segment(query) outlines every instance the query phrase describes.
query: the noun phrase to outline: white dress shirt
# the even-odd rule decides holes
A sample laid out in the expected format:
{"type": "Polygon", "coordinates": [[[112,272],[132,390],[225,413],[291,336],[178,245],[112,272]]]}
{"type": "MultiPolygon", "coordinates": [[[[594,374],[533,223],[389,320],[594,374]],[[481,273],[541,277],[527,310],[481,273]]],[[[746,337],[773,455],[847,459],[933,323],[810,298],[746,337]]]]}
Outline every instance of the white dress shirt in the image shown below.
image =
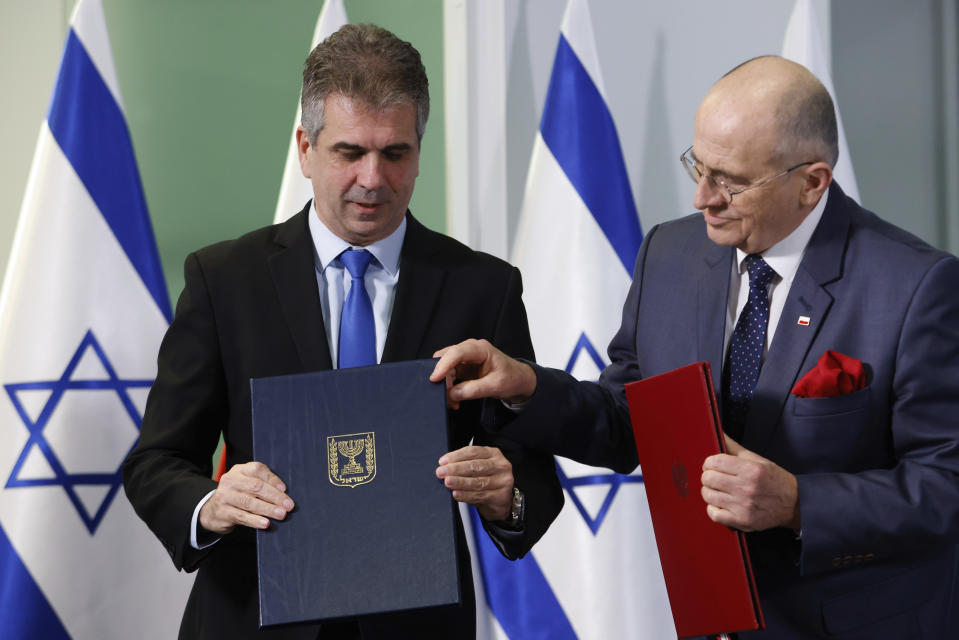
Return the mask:
{"type": "MultiPolygon", "coordinates": [[[[823,214],[828,196],[827,190],[814,208],[794,231],[784,239],[760,254],[765,261],[777,274],[767,290],[770,306],[769,320],[763,354],[764,359],[779,323],[785,302],[809,241],[823,214]]],[[[749,276],[743,260],[749,255],[737,248],[736,257],[731,269],[723,353],[726,354],[736,322],[748,299],[749,276]]],[[[790,318],[789,322],[797,322],[799,318],[790,318]]]]}

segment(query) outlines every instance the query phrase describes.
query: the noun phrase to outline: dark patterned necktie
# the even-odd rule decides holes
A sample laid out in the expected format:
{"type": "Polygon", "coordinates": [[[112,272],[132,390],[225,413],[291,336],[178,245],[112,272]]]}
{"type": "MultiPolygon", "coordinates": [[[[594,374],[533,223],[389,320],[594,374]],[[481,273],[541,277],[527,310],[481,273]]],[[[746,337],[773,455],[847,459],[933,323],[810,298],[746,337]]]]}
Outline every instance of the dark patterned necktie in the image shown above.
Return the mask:
{"type": "Polygon", "coordinates": [[[736,440],[742,437],[751,399],[759,376],[769,317],[769,303],[767,288],[777,274],[758,254],[745,257],[745,263],[749,276],[749,289],[747,301],[739,317],[731,337],[728,359],[724,373],[724,403],[725,411],[724,430],[736,440]]]}
{"type": "Polygon", "coordinates": [[[338,346],[338,368],[344,368],[376,364],[375,325],[371,301],[365,287],[364,275],[373,257],[366,249],[354,250],[348,249],[338,256],[351,275],[351,284],[343,305],[340,322],[338,346]]]}

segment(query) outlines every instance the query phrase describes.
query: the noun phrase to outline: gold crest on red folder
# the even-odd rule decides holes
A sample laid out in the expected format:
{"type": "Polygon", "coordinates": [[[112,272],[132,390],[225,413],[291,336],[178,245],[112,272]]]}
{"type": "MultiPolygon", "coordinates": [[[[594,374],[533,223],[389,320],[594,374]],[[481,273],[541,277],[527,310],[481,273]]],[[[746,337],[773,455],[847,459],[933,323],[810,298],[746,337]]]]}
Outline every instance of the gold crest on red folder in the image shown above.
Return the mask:
{"type": "Polygon", "coordinates": [[[334,486],[355,487],[372,481],[376,474],[375,441],[375,436],[373,432],[327,436],[328,464],[329,480],[334,486]]]}

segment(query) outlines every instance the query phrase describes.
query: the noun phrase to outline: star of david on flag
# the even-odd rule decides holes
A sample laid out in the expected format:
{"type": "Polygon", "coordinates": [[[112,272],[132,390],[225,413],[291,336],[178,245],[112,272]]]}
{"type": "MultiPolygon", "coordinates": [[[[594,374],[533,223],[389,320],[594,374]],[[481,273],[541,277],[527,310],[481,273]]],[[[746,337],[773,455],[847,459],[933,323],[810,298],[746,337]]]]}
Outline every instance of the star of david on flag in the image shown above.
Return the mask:
{"type": "Polygon", "coordinates": [[[93,535],[122,483],[121,463],[134,446],[142,419],[142,402],[135,404],[133,391],[149,389],[153,380],[120,380],[92,331],[88,331],[60,377],[54,380],[3,385],[30,435],[15,464],[5,488],[23,487],[58,486],[63,488],[81,519],[93,535]],[[79,366],[89,352],[95,354],[104,373],[85,379],[77,376],[79,366]],[[92,419],[73,424],[58,418],[57,409],[63,407],[63,413],[87,415],[92,419]],[[96,441],[95,455],[74,455],[84,441],[96,441]],[[40,394],[41,403],[32,402],[39,411],[34,419],[29,408],[30,397],[40,394]],[[82,398],[74,399],[78,394],[98,396],[86,401],[82,398]],[[102,420],[103,415],[111,415],[112,420],[102,420]]]}
{"type": "MultiPolygon", "coordinates": [[[[641,474],[628,475],[601,470],[584,475],[568,476],[562,464],[557,464],[558,478],[568,497],[595,537],[597,534],[620,488],[623,484],[643,482],[641,474]],[[577,487],[588,487],[599,488],[605,486],[609,486],[595,515],[590,512],[584,500],[577,491],[577,487]]],[[[601,371],[605,368],[606,364],[595,347],[583,331],[576,344],[565,368],[566,372],[582,380],[597,380],[601,371]],[[586,372],[590,365],[595,366],[595,375],[586,372]],[[583,366],[581,359],[585,360],[590,364],[583,366]]],[[[587,469],[586,465],[581,465],[587,469]]]]}
{"type": "MultiPolygon", "coordinates": [[[[606,364],[599,352],[615,334],[642,235],[615,126],[606,102],[587,0],[570,0],[565,12],[540,127],[535,140],[512,260],[524,275],[524,296],[534,348],[540,364],[563,369],[582,380],[596,380],[606,364]]],[[[482,591],[494,619],[493,625],[478,623],[478,629],[491,626],[491,637],[518,640],[534,638],[630,638],[663,640],[676,637],[639,469],[627,476],[557,457],[557,470],[567,497],[566,506],[544,536],[524,559],[511,563],[502,558],[483,536],[474,536],[483,576],[482,591]]],[[[483,530],[474,522],[474,532],[483,530]]]]}
{"type": "Polygon", "coordinates": [[[161,546],[136,516],[121,490],[120,463],[136,442],[147,393],[156,373],[156,354],[171,312],[118,86],[100,0],[81,0],[74,11],[50,107],[41,128],[0,298],[0,442],[0,638],[9,639],[42,638],[46,639],[174,638],[193,577],[178,574],[161,546]]]}

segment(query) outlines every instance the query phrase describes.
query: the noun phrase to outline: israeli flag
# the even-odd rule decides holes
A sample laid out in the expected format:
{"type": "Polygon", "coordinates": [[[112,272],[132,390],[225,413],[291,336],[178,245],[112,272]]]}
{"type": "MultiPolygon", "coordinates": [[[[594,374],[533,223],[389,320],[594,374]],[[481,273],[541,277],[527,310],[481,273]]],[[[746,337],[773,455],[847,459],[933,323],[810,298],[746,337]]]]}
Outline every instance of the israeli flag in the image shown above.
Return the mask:
{"type": "MultiPolygon", "coordinates": [[[[298,100],[277,204],[274,217],[274,223],[284,222],[302,209],[308,200],[314,197],[312,183],[302,173],[296,141],[296,132],[301,120],[301,108],[298,100]]],[[[348,22],[343,0],[326,0],[316,23],[310,51],[348,22]]]]}
{"type": "Polygon", "coordinates": [[[81,0],[74,12],[51,104],[39,137],[0,300],[0,601],[0,637],[7,639],[42,639],[174,638],[192,579],[177,573],[162,547],[134,513],[122,490],[120,464],[137,440],[147,392],[155,376],[157,351],[171,312],[119,92],[100,0],[81,0]]]}
{"type": "Polygon", "coordinates": [[[804,66],[820,80],[832,97],[836,115],[838,131],[839,158],[834,169],[834,178],[841,186],[846,194],[858,202],[860,197],[841,117],[824,44],[819,32],[818,24],[812,0],[796,0],[786,28],[781,55],[785,58],[804,66]]]}
{"type": "MultiPolygon", "coordinates": [[[[524,298],[538,362],[565,370],[583,380],[596,380],[607,363],[604,349],[617,330],[642,235],[616,130],[605,100],[587,1],[570,0],[565,13],[540,128],[534,143],[523,206],[512,258],[525,277],[524,298]]],[[[676,637],[653,533],[640,470],[626,476],[557,457],[558,472],[566,493],[566,506],[544,537],[524,560],[511,563],[501,558],[480,535],[478,539],[487,602],[495,617],[493,637],[513,639],[620,638],[661,640],[676,637]]]]}

